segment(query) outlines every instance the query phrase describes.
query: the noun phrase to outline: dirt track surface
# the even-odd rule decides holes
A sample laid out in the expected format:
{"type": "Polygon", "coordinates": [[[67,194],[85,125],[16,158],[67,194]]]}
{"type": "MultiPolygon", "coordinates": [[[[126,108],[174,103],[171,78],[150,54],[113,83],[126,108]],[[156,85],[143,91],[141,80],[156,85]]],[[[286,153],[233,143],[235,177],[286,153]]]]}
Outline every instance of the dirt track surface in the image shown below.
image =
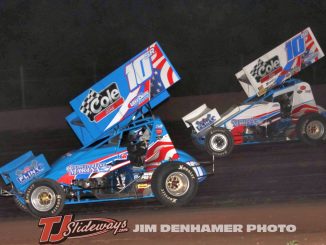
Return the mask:
{"type": "MultiPolygon", "coordinates": [[[[200,186],[199,194],[188,207],[173,211],[164,209],[156,202],[130,202],[98,204],[69,207],[65,209],[65,213],[74,213],[78,216],[93,217],[97,216],[114,218],[129,219],[131,226],[135,223],[157,223],[161,219],[168,223],[218,223],[222,224],[233,223],[290,223],[297,225],[298,231],[294,234],[250,234],[243,236],[243,234],[171,234],[138,234],[128,233],[114,237],[109,234],[96,237],[95,240],[101,243],[107,242],[111,244],[123,242],[149,243],[148,239],[156,237],[164,239],[170,237],[173,241],[182,243],[186,239],[192,243],[202,244],[216,242],[220,244],[284,244],[288,241],[295,239],[304,244],[321,244],[326,243],[326,211],[326,145],[310,147],[298,142],[287,143],[256,145],[237,147],[230,157],[216,161],[216,173],[200,186]]],[[[50,162],[64,153],[79,146],[71,132],[63,131],[52,131],[50,132],[18,133],[2,134],[0,145],[0,163],[7,162],[28,150],[32,150],[38,153],[44,153],[50,162]]],[[[6,235],[11,242],[14,237],[29,244],[37,240],[40,233],[35,222],[27,215],[17,210],[11,199],[1,199],[0,212],[1,233],[10,231],[12,235],[6,235]],[[19,237],[15,236],[16,226],[21,231],[19,237]]],[[[200,160],[209,160],[208,155],[195,149],[182,123],[167,124],[169,132],[177,147],[188,152],[200,160]]],[[[81,241],[67,240],[73,244],[81,241]]]]}
{"type": "MultiPolygon", "coordinates": [[[[77,215],[76,219],[100,217],[107,217],[121,220],[128,219],[129,232],[119,234],[115,236],[111,233],[104,234],[90,238],[76,239],[68,239],[63,244],[223,244],[227,245],[242,244],[273,245],[281,244],[284,245],[290,241],[298,241],[298,244],[320,245],[326,243],[326,214],[325,210],[326,202],[297,204],[274,204],[239,207],[189,207],[178,209],[155,209],[133,210],[125,210],[122,212],[112,211],[108,211],[101,213],[95,211],[94,214],[81,215],[77,215]],[[134,233],[135,224],[155,224],[159,226],[161,224],[241,224],[245,226],[248,224],[295,224],[297,229],[294,233],[266,233],[250,232],[234,233],[164,233],[160,232],[150,233],[134,233]]],[[[38,221],[31,218],[17,218],[7,219],[0,223],[1,237],[1,244],[36,244],[41,234],[41,229],[37,227],[38,221]]]]}

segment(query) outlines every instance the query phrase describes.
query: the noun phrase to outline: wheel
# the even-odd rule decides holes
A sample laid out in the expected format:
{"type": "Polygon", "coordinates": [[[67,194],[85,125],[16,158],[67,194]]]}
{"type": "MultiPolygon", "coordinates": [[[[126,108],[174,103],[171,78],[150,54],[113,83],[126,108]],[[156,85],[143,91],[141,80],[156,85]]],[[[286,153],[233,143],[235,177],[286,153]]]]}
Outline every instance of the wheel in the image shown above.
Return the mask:
{"type": "Polygon", "coordinates": [[[15,204],[20,210],[24,212],[28,212],[28,209],[25,203],[23,203],[22,199],[21,201],[19,197],[15,196],[13,198],[15,204]]]}
{"type": "Polygon", "coordinates": [[[205,137],[203,136],[197,137],[199,136],[196,136],[193,132],[191,135],[192,142],[198,150],[204,151],[205,149],[205,137]]]}
{"type": "Polygon", "coordinates": [[[232,151],[234,146],[234,143],[232,134],[228,130],[224,128],[219,127],[217,128],[213,128],[207,133],[205,143],[206,149],[209,154],[220,158],[228,156],[232,151]]]}
{"type": "Polygon", "coordinates": [[[187,165],[183,163],[177,162],[166,162],[168,163],[161,164],[155,171],[152,178],[151,184],[152,190],[156,198],[164,205],[170,207],[176,207],[181,206],[186,204],[192,200],[196,194],[198,189],[198,184],[197,177],[195,173],[192,168],[187,165]]]}
{"type": "Polygon", "coordinates": [[[25,201],[29,210],[34,216],[39,217],[44,217],[55,216],[59,214],[62,210],[64,206],[65,198],[65,193],[62,187],[56,181],[49,179],[39,179],[33,183],[27,188],[25,196],[25,201]]]}
{"type": "Polygon", "coordinates": [[[326,121],[324,117],[319,114],[315,113],[311,113],[305,115],[300,118],[296,127],[297,137],[303,142],[307,144],[314,145],[320,144],[324,142],[326,138],[326,121]]]}

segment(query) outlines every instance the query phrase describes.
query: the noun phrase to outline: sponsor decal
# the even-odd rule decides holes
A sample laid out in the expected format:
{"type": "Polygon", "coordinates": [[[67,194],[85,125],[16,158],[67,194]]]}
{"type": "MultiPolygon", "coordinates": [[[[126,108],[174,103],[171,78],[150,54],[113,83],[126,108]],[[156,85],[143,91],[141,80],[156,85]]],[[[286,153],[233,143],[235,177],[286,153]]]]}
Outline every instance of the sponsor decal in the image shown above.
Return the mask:
{"type": "Polygon", "coordinates": [[[141,180],[150,180],[153,174],[153,172],[147,172],[146,174],[146,172],[141,176],[141,180]]]}
{"type": "Polygon", "coordinates": [[[261,86],[257,89],[259,90],[258,95],[259,96],[260,96],[266,93],[267,92],[267,88],[265,88],[262,86],[261,86]]]}
{"type": "Polygon", "coordinates": [[[128,152],[126,151],[127,152],[123,152],[119,154],[117,159],[122,160],[126,160],[128,157],[128,152]]]}
{"type": "Polygon", "coordinates": [[[91,89],[86,97],[82,103],[81,108],[80,106],[80,111],[88,117],[90,121],[100,122],[103,119],[118,108],[123,104],[124,100],[120,93],[119,88],[115,82],[110,84],[107,88],[99,92],[97,92],[91,89]]]}
{"type": "Polygon", "coordinates": [[[304,92],[307,93],[311,93],[311,91],[310,89],[309,91],[305,85],[301,85],[299,88],[299,90],[297,90],[297,93],[300,94],[304,92]]]}
{"type": "Polygon", "coordinates": [[[161,123],[160,125],[156,125],[155,131],[158,136],[161,136],[163,133],[163,126],[161,123]]]}
{"type": "Polygon", "coordinates": [[[211,125],[215,122],[217,121],[215,116],[210,114],[206,114],[208,115],[204,118],[200,120],[195,122],[196,126],[196,128],[199,132],[200,131],[206,128],[211,125]]]}
{"type": "Polygon", "coordinates": [[[128,107],[131,108],[139,106],[149,101],[149,94],[147,91],[137,96],[129,103],[128,107]]]}
{"type": "Polygon", "coordinates": [[[143,184],[138,184],[137,187],[137,189],[145,189],[150,187],[152,185],[145,183],[141,183],[143,184]]]}
{"type": "Polygon", "coordinates": [[[76,220],[74,219],[74,215],[66,215],[64,216],[59,216],[43,218],[40,219],[38,226],[42,228],[41,236],[39,242],[40,244],[59,243],[63,242],[67,239],[84,238],[104,234],[111,231],[114,236],[120,233],[128,232],[129,230],[127,226],[128,221],[126,220],[119,221],[114,219],[108,218],[95,218],[76,220]]]}
{"type": "Polygon", "coordinates": [[[258,118],[249,118],[247,119],[232,119],[231,122],[232,123],[234,127],[241,126],[254,126],[258,125],[264,121],[264,119],[258,118]]]}
{"type": "Polygon", "coordinates": [[[17,181],[21,184],[23,184],[27,182],[31,179],[39,175],[43,172],[44,168],[43,168],[42,164],[35,160],[33,160],[30,165],[24,167],[24,169],[20,169],[16,170],[17,181]]]}
{"type": "Polygon", "coordinates": [[[269,80],[276,75],[282,71],[282,67],[280,65],[280,61],[278,56],[277,55],[266,61],[259,59],[257,63],[254,67],[250,72],[250,74],[254,77],[257,82],[263,83],[269,80]]]}
{"type": "Polygon", "coordinates": [[[74,165],[70,165],[66,168],[67,172],[71,175],[88,174],[94,173],[105,172],[109,172],[112,166],[105,163],[97,163],[95,164],[90,164],[74,165]]]}
{"type": "Polygon", "coordinates": [[[161,140],[163,136],[162,137],[163,131],[163,125],[161,124],[157,125],[156,125],[155,129],[156,137],[159,141],[160,138],[161,140]]]}

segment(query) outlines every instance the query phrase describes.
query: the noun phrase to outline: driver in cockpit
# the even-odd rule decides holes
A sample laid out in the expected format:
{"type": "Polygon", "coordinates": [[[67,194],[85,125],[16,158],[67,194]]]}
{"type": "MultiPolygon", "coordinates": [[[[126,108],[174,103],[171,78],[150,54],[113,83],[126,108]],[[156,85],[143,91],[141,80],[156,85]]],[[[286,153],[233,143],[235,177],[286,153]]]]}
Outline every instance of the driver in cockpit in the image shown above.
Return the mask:
{"type": "Polygon", "coordinates": [[[124,183],[126,187],[124,191],[129,191],[131,186],[132,185],[128,186],[134,179],[133,171],[133,167],[143,167],[145,163],[145,160],[148,147],[148,143],[150,139],[150,130],[145,127],[141,127],[130,131],[129,130],[127,147],[128,155],[128,159],[131,163],[119,169],[118,172],[119,174],[123,174],[125,175],[125,179],[124,183]]]}
{"type": "Polygon", "coordinates": [[[150,137],[150,135],[149,131],[146,127],[142,127],[137,129],[129,131],[128,140],[127,150],[128,152],[128,159],[130,160],[131,164],[138,167],[142,167],[144,165],[145,161],[146,154],[150,137]]]}

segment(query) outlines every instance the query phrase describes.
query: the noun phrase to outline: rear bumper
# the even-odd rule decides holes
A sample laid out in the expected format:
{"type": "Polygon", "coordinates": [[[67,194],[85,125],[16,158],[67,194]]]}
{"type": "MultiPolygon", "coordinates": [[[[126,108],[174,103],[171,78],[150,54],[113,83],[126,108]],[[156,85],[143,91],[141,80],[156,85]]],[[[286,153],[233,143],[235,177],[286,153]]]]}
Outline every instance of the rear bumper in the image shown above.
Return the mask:
{"type": "Polygon", "coordinates": [[[0,197],[5,197],[14,195],[11,193],[12,187],[12,185],[10,184],[6,184],[6,183],[1,174],[0,175],[0,197]]]}
{"type": "Polygon", "coordinates": [[[13,196],[13,194],[7,191],[0,188],[0,197],[6,197],[13,196]]]}
{"type": "Polygon", "coordinates": [[[0,197],[4,197],[13,196],[13,195],[12,191],[11,193],[12,187],[11,185],[4,185],[0,187],[0,197]]]}

